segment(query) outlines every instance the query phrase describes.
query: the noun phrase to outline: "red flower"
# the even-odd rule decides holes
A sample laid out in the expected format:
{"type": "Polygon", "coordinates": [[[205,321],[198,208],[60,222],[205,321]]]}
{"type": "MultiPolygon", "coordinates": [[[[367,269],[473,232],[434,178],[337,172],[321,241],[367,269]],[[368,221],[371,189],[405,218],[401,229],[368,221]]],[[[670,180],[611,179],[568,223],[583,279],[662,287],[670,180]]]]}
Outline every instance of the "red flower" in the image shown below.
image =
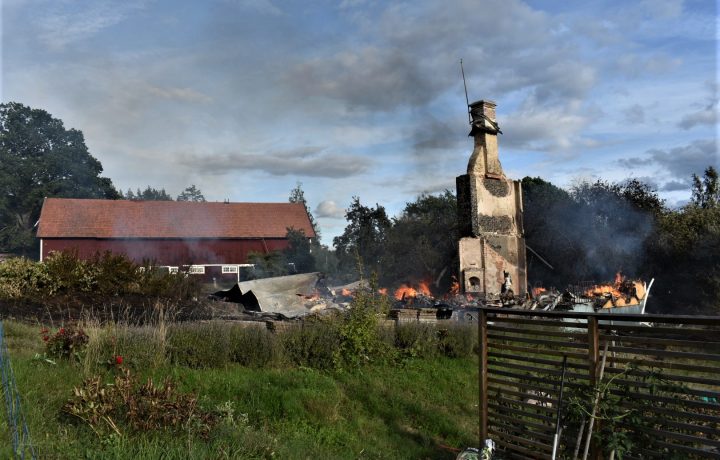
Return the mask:
{"type": "Polygon", "coordinates": [[[121,355],[117,355],[116,357],[115,355],[115,362],[117,365],[121,365],[123,362],[123,357],[121,355]]]}
{"type": "Polygon", "coordinates": [[[43,336],[43,341],[47,342],[49,339],[49,337],[47,336],[43,336]]]}
{"type": "Polygon", "coordinates": [[[66,331],[65,330],[64,328],[60,328],[58,332],[58,334],[62,334],[66,331]]]}
{"type": "Polygon", "coordinates": [[[49,332],[47,328],[42,328],[40,332],[42,334],[47,334],[49,332]]]}

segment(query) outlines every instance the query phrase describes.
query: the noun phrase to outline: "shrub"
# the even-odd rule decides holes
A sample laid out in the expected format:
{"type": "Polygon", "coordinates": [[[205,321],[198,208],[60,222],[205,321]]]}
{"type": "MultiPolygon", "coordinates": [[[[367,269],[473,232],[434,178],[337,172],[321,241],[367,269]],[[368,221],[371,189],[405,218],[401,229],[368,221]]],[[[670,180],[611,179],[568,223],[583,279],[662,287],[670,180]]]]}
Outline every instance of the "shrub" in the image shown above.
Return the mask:
{"type": "Polygon", "coordinates": [[[50,282],[46,289],[47,293],[51,295],[62,292],[93,292],[95,288],[99,269],[96,265],[85,261],[78,258],[77,254],[72,252],[53,252],[42,262],[50,278],[50,282]]]}
{"type": "Polygon", "coordinates": [[[97,254],[88,264],[94,268],[95,279],[94,283],[97,292],[103,295],[118,295],[138,291],[142,276],[141,271],[139,266],[124,255],[120,255],[106,252],[101,255],[97,254]]]}
{"type": "Polygon", "coordinates": [[[0,263],[0,298],[11,299],[16,299],[28,296],[34,296],[39,294],[49,286],[51,280],[45,267],[26,258],[11,258],[0,263]]]}
{"type": "Polygon", "coordinates": [[[67,359],[73,358],[79,361],[82,353],[87,346],[89,340],[87,334],[80,328],[67,327],[67,328],[61,327],[56,333],[51,335],[46,328],[41,330],[42,338],[46,345],[46,353],[48,357],[67,359]]]}
{"type": "Polygon", "coordinates": [[[350,305],[350,310],[344,314],[339,331],[340,343],[334,354],[334,362],[336,367],[357,367],[368,363],[374,360],[387,357],[389,349],[379,333],[378,315],[387,313],[389,306],[388,297],[377,293],[376,278],[374,274],[367,289],[358,289],[350,305]]]}
{"type": "Polygon", "coordinates": [[[145,265],[143,270],[138,271],[140,272],[138,283],[138,293],[142,295],[177,300],[186,300],[195,298],[199,296],[201,285],[201,277],[189,276],[184,273],[171,274],[166,270],[145,265]]]}

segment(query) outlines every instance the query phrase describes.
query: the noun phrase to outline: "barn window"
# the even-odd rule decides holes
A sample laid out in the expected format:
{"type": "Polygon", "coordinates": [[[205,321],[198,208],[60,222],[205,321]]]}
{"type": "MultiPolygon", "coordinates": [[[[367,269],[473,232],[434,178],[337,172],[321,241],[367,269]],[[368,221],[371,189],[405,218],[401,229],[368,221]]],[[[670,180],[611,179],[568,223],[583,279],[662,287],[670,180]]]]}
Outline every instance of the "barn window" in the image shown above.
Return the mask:
{"type": "Polygon", "coordinates": [[[170,274],[177,274],[179,269],[179,267],[175,266],[169,266],[168,269],[170,274]]]}
{"type": "Polygon", "coordinates": [[[193,274],[205,274],[205,266],[199,266],[191,265],[189,268],[188,273],[193,274]]]}
{"type": "Polygon", "coordinates": [[[222,272],[223,274],[238,273],[238,266],[236,265],[223,265],[222,268],[222,272]]]}

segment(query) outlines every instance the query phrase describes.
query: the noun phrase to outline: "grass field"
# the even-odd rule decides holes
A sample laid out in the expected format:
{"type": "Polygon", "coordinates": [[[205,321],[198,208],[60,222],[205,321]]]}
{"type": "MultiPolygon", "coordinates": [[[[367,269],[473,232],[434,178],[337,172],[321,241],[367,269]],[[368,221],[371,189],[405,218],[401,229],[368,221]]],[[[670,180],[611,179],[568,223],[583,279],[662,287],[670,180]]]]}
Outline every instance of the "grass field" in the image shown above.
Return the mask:
{"type": "MultiPolygon", "coordinates": [[[[453,358],[433,353],[404,353],[402,359],[383,360],[353,369],[318,369],[291,363],[270,353],[261,356],[264,366],[238,364],[233,347],[258,347],[258,338],[266,344],[275,339],[258,332],[252,338],[255,342],[233,340],[240,330],[220,325],[199,325],[200,341],[190,338],[191,326],[165,330],[111,326],[86,327],[90,341],[81,361],[55,360],[55,365],[34,356],[46,350],[39,334],[40,327],[5,321],[6,337],[31,436],[40,458],[184,458],[315,458],[413,458],[452,459],[455,455],[454,449],[477,445],[478,412],[477,359],[473,352],[453,358]],[[195,393],[200,407],[217,415],[218,420],[206,438],[191,430],[138,432],[118,423],[118,431],[97,434],[84,422],[63,413],[62,408],[85,377],[98,374],[109,384],[118,370],[103,364],[111,352],[123,353],[126,367],[131,368],[142,383],[147,377],[158,383],[168,376],[178,384],[178,391],[195,393]],[[202,356],[223,356],[205,365],[198,365],[198,361],[178,359],[196,348],[202,356]]],[[[0,420],[0,458],[11,458],[10,437],[3,410],[0,420]]]]}

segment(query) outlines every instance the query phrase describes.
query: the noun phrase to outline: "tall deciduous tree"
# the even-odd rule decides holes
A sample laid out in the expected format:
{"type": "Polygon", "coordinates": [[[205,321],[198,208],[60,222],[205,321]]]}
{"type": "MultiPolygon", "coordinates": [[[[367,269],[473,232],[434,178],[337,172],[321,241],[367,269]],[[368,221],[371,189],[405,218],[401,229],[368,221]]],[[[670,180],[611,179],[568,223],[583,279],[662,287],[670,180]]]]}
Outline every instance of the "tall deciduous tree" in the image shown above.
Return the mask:
{"type": "Polygon", "coordinates": [[[692,174],[692,203],[697,206],[703,208],[715,208],[720,206],[720,184],[717,171],[713,166],[709,166],[705,171],[702,181],[696,174],[692,174]]]}
{"type": "Polygon", "coordinates": [[[119,195],[109,178],[99,176],[103,170],[101,163],[89,153],[81,131],[74,129],[66,129],[61,120],[54,118],[44,110],[34,109],[15,102],[0,104],[0,252],[8,252],[26,255],[35,255],[37,251],[33,228],[38,219],[44,197],[93,198],[118,199],[119,195]]]}
{"type": "Polygon", "coordinates": [[[447,190],[439,195],[422,194],[413,202],[408,203],[400,216],[393,219],[388,235],[381,280],[382,285],[396,285],[401,282],[426,280],[437,284],[437,291],[442,292],[449,288],[452,275],[456,274],[457,267],[458,231],[457,200],[455,194],[447,190]]]}
{"type": "Polygon", "coordinates": [[[302,203],[304,206],[312,227],[316,235],[315,239],[316,243],[320,244],[319,243],[321,236],[319,227],[311,212],[306,200],[302,186],[302,182],[297,182],[296,187],[291,190],[288,201],[291,203],[302,203]]]}
{"type": "Polygon", "coordinates": [[[336,249],[340,270],[344,273],[354,273],[357,266],[357,255],[361,258],[368,273],[375,272],[380,273],[384,254],[388,230],[392,226],[384,208],[378,204],[373,208],[362,205],[358,197],[353,197],[353,201],[346,213],[348,224],[342,235],[334,238],[333,243],[336,249]]]}
{"type": "Polygon", "coordinates": [[[296,273],[305,273],[312,272],[316,270],[315,260],[312,253],[312,246],[309,240],[303,230],[297,230],[293,228],[287,228],[287,237],[290,245],[284,251],[284,255],[287,262],[293,264],[296,273]]]}
{"type": "Polygon", "coordinates": [[[198,188],[193,184],[192,185],[183,190],[177,197],[177,201],[205,202],[206,200],[204,196],[198,188]]]}

